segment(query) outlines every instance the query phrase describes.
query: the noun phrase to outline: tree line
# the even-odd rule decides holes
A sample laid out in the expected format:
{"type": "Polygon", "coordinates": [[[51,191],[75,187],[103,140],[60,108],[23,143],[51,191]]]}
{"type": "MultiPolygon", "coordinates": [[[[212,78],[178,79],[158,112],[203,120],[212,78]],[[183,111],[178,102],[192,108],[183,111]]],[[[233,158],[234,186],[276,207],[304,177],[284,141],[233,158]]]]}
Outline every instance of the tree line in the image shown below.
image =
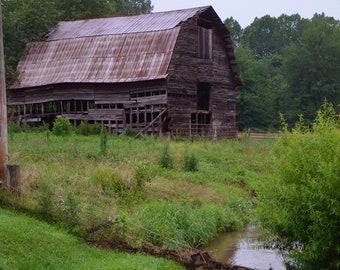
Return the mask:
{"type": "MultiPolygon", "coordinates": [[[[296,14],[289,16],[284,14],[278,17],[263,16],[254,20],[250,25],[243,29],[233,17],[227,18],[224,22],[231,32],[243,85],[237,90],[237,125],[240,130],[255,129],[276,129],[280,126],[279,114],[283,114],[289,124],[295,123],[299,114],[303,114],[307,123],[312,121],[315,117],[315,113],[325,99],[336,105],[340,103],[340,21],[322,14],[315,14],[312,19],[305,19],[296,14]]],[[[43,40],[48,32],[56,26],[59,21],[66,20],[72,20],[149,13],[154,9],[150,0],[2,0],[5,60],[6,64],[6,78],[9,83],[15,76],[16,67],[27,43],[32,41],[43,40]]]]}
{"type": "Polygon", "coordinates": [[[243,85],[237,90],[237,120],[239,129],[277,129],[280,124],[280,113],[284,116],[289,125],[293,125],[302,113],[307,124],[309,124],[315,119],[316,113],[325,99],[336,105],[340,105],[340,21],[322,14],[316,14],[310,19],[303,19],[298,13],[290,16],[283,14],[278,17],[265,16],[255,19],[250,25],[243,29],[233,17],[227,18],[224,22],[231,32],[243,85]]]}

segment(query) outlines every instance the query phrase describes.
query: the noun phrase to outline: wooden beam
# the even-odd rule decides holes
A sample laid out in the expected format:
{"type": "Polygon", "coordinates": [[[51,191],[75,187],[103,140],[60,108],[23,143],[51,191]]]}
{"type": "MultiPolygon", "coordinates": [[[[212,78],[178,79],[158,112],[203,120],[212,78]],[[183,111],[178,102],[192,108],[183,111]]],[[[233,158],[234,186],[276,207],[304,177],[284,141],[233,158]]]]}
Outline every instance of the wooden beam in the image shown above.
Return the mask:
{"type": "Polygon", "coordinates": [[[161,111],[159,115],[143,129],[140,131],[138,133],[135,137],[139,137],[142,133],[152,126],[159,118],[160,120],[160,118],[167,110],[167,108],[166,108],[162,111],[161,111]]]}

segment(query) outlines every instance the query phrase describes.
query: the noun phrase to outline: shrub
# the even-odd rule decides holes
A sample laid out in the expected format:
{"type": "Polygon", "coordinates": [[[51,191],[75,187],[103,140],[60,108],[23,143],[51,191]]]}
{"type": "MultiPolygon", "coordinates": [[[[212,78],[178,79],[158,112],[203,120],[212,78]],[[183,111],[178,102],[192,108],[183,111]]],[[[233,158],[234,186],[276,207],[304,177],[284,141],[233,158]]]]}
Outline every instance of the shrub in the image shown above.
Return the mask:
{"type": "Polygon", "coordinates": [[[340,245],[339,241],[340,201],[339,185],[340,181],[340,145],[339,118],[336,114],[332,105],[325,103],[318,112],[317,117],[310,131],[304,124],[302,117],[292,132],[287,131],[286,125],[275,148],[275,169],[272,180],[266,183],[259,195],[260,201],[258,211],[259,218],[264,227],[269,229],[273,234],[278,236],[286,251],[302,269],[340,269],[340,245]]]}
{"type": "Polygon", "coordinates": [[[129,125],[128,124],[124,132],[125,135],[131,137],[135,137],[138,133],[136,130],[129,125]]]}
{"type": "Polygon", "coordinates": [[[63,117],[57,117],[54,122],[53,125],[53,134],[64,137],[71,134],[73,129],[73,128],[69,120],[63,117]]]}
{"type": "Polygon", "coordinates": [[[54,204],[53,201],[54,192],[49,185],[46,180],[45,181],[41,181],[38,185],[39,192],[38,195],[39,199],[39,203],[36,210],[39,215],[41,215],[42,218],[47,221],[52,221],[53,219],[54,204]]]}
{"type": "Polygon", "coordinates": [[[186,154],[184,155],[183,164],[183,169],[188,172],[194,172],[198,171],[198,161],[197,157],[193,154],[186,154]]]}
{"type": "Polygon", "coordinates": [[[136,163],[134,176],[132,180],[133,180],[133,185],[136,189],[141,190],[143,190],[145,186],[145,184],[150,178],[150,166],[149,162],[145,161],[140,161],[136,163]]]}
{"type": "Polygon", "coordinates": [[[79,218],[81,214],[80,203],[80,199],[77,195],[72,192],[68,192],[65,198],[59,196],[59,199],[58,204],[60,213],[57,217],[57,218],[60,222],[61,225],[70,232],[75,233],[75,234],[79,233],[79,218]]]}
{"type": "Polygon", "coordinates": [[[105,194],[109,195],[113,195],[114,193],[121,194],[122,192],[126,190],[126,185],[122,177],[116,172],[109,168],[103,167],[98,167],[91,173],[90,180],[95,184],[101,186],[102,189],[105,194]]]}
{"type": "Polygon", "coordinates": [[[102,128],[100,134],[100,152],[102,155],[106,155],[107,151],[107,140],[108,134],[106,129],[104,128],[102,128]]]}
{"type": "Polygon", "coordinates": [[[83,120],[79,126],[78,126],[76,130],[77,134],[84,135],[84,136],[95,135],[99,135],[101,131],[101,127],[100,124],[97,123],[91,124],[87,121],[89,120],[83,120]]]}
{"type": "Polygon", "coordinates": [[[8,133],[10,134],[23,132],[25,130],[20,126],[21,125],[17,123],[12,121],[8,121],[8,133]]]}
{"type": "Polygon", "coordinates": [[[163,148],[162,153],[159,160],[159,164],[162,168],[171,169],[173,168],[173,158],[170,153],[169,149],[169,145],[167,143],[163,148]]]}

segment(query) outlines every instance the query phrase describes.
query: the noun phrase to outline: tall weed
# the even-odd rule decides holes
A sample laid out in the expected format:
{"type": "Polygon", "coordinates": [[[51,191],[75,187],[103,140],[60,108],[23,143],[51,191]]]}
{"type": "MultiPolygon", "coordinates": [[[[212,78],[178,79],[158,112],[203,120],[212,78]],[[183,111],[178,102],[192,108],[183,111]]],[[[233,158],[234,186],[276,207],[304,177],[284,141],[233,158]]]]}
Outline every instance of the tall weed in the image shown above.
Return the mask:
{"type": "Polygon", "coordinates": [[[190,172],[194,172],[198,171],[198,159],[193,153],[191,154],[185,153],[183,160],[183,167],[184,171],[190,172]]]}
{"type": "Polygon", "coordinates": [[[174,161],[169,149],[169,145],[167,144],[165,144],[162,150],[161,157],[160,155],[159,161],[159,165],[163,168],[168,169],[172,169],[174,166],[174,161]]]}
{"type": "Polygon", "coordinates": [[[162,246],[164,245],[172,247],[196,247],[209,241],[219,232],[234,229],[234,220],[229,220],[228,210],[220,206],[211,204],[207,204],[197,207],[191,207],[190,205],[177,203],[166,203],[152,202],[145,207],[141,212],[141,219],[144,227],[140,228],[140,232],[144,240],[153,244],[162,246]]]}
{"type": "Polygon", "coordinates": [[[90,181],[96,185],[100,186],[104,194],[108,195],[121,194],[127,189],[125,181],[122,179],[121,175],[110,168],[109,167],[99,166],[91,172],[90,179],[90,181]]]}

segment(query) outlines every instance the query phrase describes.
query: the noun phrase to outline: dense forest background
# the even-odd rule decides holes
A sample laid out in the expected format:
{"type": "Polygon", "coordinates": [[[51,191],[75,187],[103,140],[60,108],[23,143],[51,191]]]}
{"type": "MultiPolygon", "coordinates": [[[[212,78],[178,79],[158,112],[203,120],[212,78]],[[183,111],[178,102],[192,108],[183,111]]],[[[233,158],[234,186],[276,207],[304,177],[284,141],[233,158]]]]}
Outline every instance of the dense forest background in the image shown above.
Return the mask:
{"type": "MultiPolygon", "coordinates": [[[[243,85],[237,90],[237,125],[240,130],[270,130],[275,131],[280,125],[280,114],[283,114],[288,124],[292,125],[302,113],[307,124],[314,120],[316,111],[326,99],[336,105],[340,105],[340,21],[322,14],[316,14],[310,19],[301,18],[299,14],[289,15],[282,14],[279,18],[267,16],[255,19],[250,25],[243,29],[233,17],[227,18],[224,22],[231,32],[243,85]]],[[[15,76],[16,66],[27,42],[45,39],[45,35],[62,20],[71,20],[148,13],[154,9],[150,0],[2,0],[6,73],[7,83],[15,76]]]]}
{"type": "Polygon", "coordinates": [[[237,105],[238,121],[238,129],[253,128],[262,129],[279,128],[279,114],[282,113],[290,125],[296,122],[299,115],[303,115],[307,124],[315,119],[317,110],[326,99],[336,105],[340,105],[340,21],[322,14],[316,14],[310,19],[301,18],[298,14],[288,16],[283,14],[277,18],[268,16],[255,18],[252,24],[243,29],[238,22],[231,17],[223,21],[230,30],[234,41],[236,55],[240,70],[243,86],[238,89],[237,105]]]}

